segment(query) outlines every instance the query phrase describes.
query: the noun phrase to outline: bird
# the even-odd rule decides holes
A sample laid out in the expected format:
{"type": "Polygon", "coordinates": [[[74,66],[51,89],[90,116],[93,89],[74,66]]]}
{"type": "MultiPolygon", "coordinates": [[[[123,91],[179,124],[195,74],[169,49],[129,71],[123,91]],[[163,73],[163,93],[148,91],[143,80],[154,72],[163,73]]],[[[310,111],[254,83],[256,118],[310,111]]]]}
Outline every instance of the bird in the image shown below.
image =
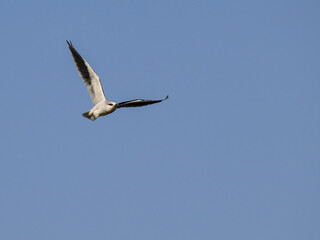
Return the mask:
{"type": "Polygon", "coordinates": [[[67,43],[77,70],[80,76],[83,80],[86,86],[94,106],[92,109],[82,114],[82,116],[89,119],[93,121],[102,116],[105,116],[112,113],[119,108],[136,107],[140,107],[161,102],[168,99],[168,95],[163,99],[158,100],[154,100],[136,99],[117,103],[106,98],[99,77],[89,64],[78,52],[74,47],[71,41],[66,40],[67,43]]]}

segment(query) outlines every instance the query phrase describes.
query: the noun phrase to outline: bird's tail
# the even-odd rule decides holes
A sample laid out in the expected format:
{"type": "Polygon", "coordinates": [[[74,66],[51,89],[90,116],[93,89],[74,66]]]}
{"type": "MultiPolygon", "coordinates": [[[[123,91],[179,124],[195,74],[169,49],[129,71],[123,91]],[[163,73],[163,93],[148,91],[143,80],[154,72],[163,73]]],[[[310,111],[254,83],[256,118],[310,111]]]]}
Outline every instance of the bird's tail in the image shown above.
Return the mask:
{"type": "Polygon", "coordinates": [[[89,110],[88,112],[83,113],[82,116],[89,119],[93,121],[96,119],[92,113],[91,115],[89,110]]]}

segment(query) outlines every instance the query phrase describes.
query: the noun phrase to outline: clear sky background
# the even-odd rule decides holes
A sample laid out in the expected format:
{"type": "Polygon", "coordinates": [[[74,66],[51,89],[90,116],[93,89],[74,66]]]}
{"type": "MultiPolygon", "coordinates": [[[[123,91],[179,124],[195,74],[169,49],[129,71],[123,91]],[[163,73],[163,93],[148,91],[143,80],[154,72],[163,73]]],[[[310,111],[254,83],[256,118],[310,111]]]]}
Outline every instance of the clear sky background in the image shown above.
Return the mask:
{"type": "Polygon", "coordinates": [[[11,240],[101,239],[124,240],[130,239],[149,240],[238,239],[249,240],[320,239],[320,96],[320,5],[318,1],[275,0],[261,1],[246,0],[242,1],[91,1],[22,1],[2,0],[0,4],[1,49],[0,187],[0,239],[11,240]],[[92,123],[80,115],[92,107],[88,93],[76,70],[65,40],[71,40],[76,48],[100,76],[107,97],[117,102],[138,98],[157,99],[170,95],[169,99],[162,103],[137,109],[121,109],[92,123]]]}

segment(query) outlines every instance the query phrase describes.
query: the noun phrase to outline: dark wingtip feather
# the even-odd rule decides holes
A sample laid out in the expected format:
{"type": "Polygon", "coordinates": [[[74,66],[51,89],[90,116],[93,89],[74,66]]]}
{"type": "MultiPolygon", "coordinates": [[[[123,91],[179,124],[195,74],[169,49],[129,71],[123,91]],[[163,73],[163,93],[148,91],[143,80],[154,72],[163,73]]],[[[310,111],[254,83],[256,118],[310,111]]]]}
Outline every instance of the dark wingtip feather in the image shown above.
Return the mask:
{"type": "Polygon", "coordinates": [[[118,103],[117,106],[117,108],[128,107],[139,107],[144,106],[161,102],[167,99],[168,99],[169,96],[167,94],[166,98],[159,100],[152,100],[136,99],[132,100],[118,103]]]}
{"type": "Polygon", "coordinates": [[[69,46],[70,49],[72,47],[73,49],[73,45],[70,39],[69,42],[67,39],[66,41],[69,46]]]}
{"type": "Polygon", "coordinates": [[[73,46],[72,42],[67,40],[65,41],[69,44],[69,49],[71,53],[75,63],[78,71],[80,75],[83,79],[86,85],[92,84],[91,83],[90,75],[88,69],[88,68],[85,63],[85,61],[82,57],[73,46]]]}

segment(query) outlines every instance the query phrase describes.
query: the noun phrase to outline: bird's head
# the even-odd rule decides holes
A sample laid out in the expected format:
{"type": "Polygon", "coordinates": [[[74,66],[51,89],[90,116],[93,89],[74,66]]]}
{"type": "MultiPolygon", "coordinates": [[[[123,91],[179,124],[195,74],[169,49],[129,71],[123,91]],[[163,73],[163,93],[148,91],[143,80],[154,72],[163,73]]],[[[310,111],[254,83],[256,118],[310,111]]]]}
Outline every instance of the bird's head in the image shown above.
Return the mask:
{"type": "Polygon", "coordinates": [[[115,108],[117,104],[114,102],[109,102],[108,105],[110,108],[115,108]]]}
{"type": "Polygon", "coordinates": [[[117,106],[116,102],[108,101],[106,105],[106,113],[109,114],[115,111],[117,106]]]}

